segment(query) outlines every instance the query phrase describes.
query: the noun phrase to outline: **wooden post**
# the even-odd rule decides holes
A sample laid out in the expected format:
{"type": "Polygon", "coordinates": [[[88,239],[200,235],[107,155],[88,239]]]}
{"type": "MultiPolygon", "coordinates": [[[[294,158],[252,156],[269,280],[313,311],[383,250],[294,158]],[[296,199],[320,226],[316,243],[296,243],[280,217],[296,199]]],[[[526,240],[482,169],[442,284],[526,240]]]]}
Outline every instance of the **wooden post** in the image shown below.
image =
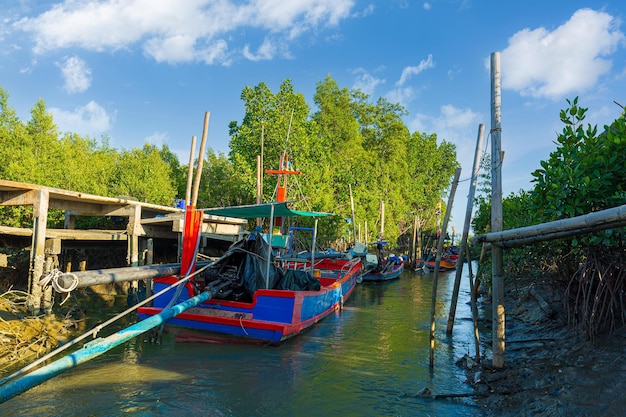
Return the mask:
{"type": "Polygon", "coordinates": [[[474,329],[475,353],[475,361],[480,364],[480,340],[478,324],[477,294],[477,280],[474,280],[471,261],[472,262],[470,254],[469,245],[466,245],[466,252],[468,267],[468,276],[470,288],[472,316],[474,329]]]}
{"type": "Polygon", "coordinates": [[[139,266],[139,236],[143,234],[141,224],[141,207],[139,204],[135,204],[130,207],[131,211],[129,218],[127,227],[128,243],[127,264],[130,266],[139,266]]]}
{"type": "MultiPolygon", "coordinates": [[[[491,54],[491,89],[492,113],[491,136],[491,156],[492,160],[491,177],[492,182],[491,207],[491,232],[502,232],[502,190],[501,167],[502,160],[501,147],[501,105],[500,74],[500,55],[498,51],[491,54]]],[[[505,336],[505,317],[504,294],[503,261],[503,252],[501,247],[493,246],[492,251],[492,344],[493,360],[492,365],[497,368],[504,368],[505,336]]]]}
{"type": "Polygon", "coordinates": [[[352,191],[351,184],[349,184],[350,199],[351,205],[352,222],[353,230],[353,234],[354,244],[355,246],[357,241],[356,228],[355,216],[354,201],[352,191]]]}
{"type": "Polygon", "coordinates": [[[430,319],[430,359],[429,366],[431,370],[434,368],[434,342],[436,303],[439,267],[441,260],[447,227],[453,204],[455,192],[458,185],[461,169],[457,167],[452,184],[442,228],[442,232],[439,238],[438,242],[432,289],[430,319]]]}
{"type": "Polygon", "coordinates": [[[368,236],[368,234],[367,219],[364,224],[364,243],[367,244],[368,236]]]}
{"type": "Polygon", "coordinates": [[[409,255],[409,261],[410,265],[415,266],[415,263],[417,259],[416,255],[417,253],[416,247],[417,241],[417,217],[416,215],[413,219],[413,239],[411,242],[411,251],[409,255]]]}
{"type": "Polygon", "coordinates": [[[66,210],[64,213],[64,229],[74,229],[75,225],[75,221],[76,217],[70,210],[66,210]]]}
{"type": "MultiPolygon", "coordinates": [[[[58,268],[58,256],[61,252],[62,244],[62,239],[55,238],[57,239],[46,239],[45,244],[45,267],[43,273],[45,275],[51,272],[53,269],[58,268]]],[[[47,314],[52,311],[53,290],[52,286],[46,286],[43,296],[42,305],[43,311],[47,314]]]]}
{"type": "Polygon", "coordinates": [[[384,232],[385,212],[385,205],[383,200],[381,200],[380,203],[381,218],[380,235],[379,240],[382,241],[384,240],[384,232]]]}
{"type": "Polygon", "coordinates": [[[480,165],[481,153],[484,131],[484,124],[480,124],[479,127],[474,159],[474,163],[471,177],[471,181],[467,203],[463,230],[459,250],[455,279],[446,332],[450,336],[452,333],[453,329],[462,273],[465,254],[465,249],[468,243],[468,238],[475,192],[480,165]]]}
{"type": "Polygon", "coordinates": [[[41,306],[42,296],[42,289],[38,282],[44,273],[45,259],[45,243],[49,202],[49,191],[46,189],[40,189],[36,191],[34,204],[33,205],[33,230],[32,245],[30,257],[30,270],[28,286],[28,292],[30,296],[27,303],[27,307],[30,312],[35,315],[39,314],[41,306]]]}
{"type": "Polygon", "coordinates": [[[417,260],[419,260],[422,256],[424,252],[423,232],[422,231],[421,224],[421,219],[418,218],[418,224],[417,241],[416,254],[415,252],[416,265],[417,267],[417,260]]]}
{"type": "Polygon", "coordinates": [[[203,131],[202,139],[201,140],[200,151],[198,159],[198,164],[194,181],[192,197],[192,203],[191,205],[195,207],[197,203],[200,181],[202,173],[203,166],[204,154],[208,132],[208,127],[210,115],[210,112],[205,112],[204,126],[203,131]]]}
{"type": "Polygon", "coordinates": [[[192,142],[190,152],[189,164],[188,169],[188,174],[186,190],[186,197],[185,206],[191,205],[191,194],[193,179],[193,169],[195,154],[196,140],[196,136],[192,136],[192,142]]]}
{"type": "MultiPolygon", "coordinates": [[[[154,246],[152,238],[148,238],[146,244],[147,244],[146,255],[146,265],[150,266],[153,264],[154,252],[154,246]]],[[[153,280],[151,278],[146,280],[146,299],[152,295],[153,280]]]]}
{"type": "Polygon", "coordinates": [[[256,167],[257,165],[256,174],[256,204],[261,204],[262,202],[262,172],[263,168],[261,164],[261,155],[257,155],[256,158],[256,167]]]}

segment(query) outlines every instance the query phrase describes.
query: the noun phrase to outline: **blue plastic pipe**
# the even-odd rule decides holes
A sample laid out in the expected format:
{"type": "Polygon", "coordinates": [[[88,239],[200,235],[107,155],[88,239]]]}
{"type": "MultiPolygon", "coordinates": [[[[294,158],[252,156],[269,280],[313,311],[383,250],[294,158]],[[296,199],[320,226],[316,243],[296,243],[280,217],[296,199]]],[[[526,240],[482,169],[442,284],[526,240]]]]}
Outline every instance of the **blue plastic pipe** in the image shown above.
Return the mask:
{"type": "Polygon", "coordinates": [[[105,338],[96,339],[86,344],[80,349],[66,356],[32,372],[14,381],[8,382],[0,387],[0,403],[4,402],[56,376],[65,371],[90,360],[131,339],[163,323],[173,317],[211,298],[211,292],[204,292],[196,296],[137,323],[105,338]]]}

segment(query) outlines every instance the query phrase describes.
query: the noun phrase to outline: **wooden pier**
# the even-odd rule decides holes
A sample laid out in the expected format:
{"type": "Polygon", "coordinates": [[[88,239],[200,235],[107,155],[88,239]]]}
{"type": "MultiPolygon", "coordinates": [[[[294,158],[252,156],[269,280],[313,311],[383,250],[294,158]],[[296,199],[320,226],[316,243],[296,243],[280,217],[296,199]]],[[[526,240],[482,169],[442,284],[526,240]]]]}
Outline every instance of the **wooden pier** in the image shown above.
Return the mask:
{"type": "MultiPolygon", "coordinates": [[[[18,182],[0,180],[0,206],[33,206],[33,228],[19,228],[0,225],[0,235],[30,237],[32,242],[30,252],[30,264],[28,276],[28,292],[31,296],[28,307],[30,312],[37,314],[41,311],[49,312],[52,305],[52,288],[42,292],[39,279],[58,266],[58,257],[62,252],[62,248],[71,241],[92,242],[117,242],[121,245],[126,245],[127,257],[127,266],[136,266],[151,262],[143,258],[144,253],[150,254],[154,239],[173,241],[180,250],[184,219],[184,210],[174,207],[162,206],[136,201],[131,199],[106,197],[18,182]],[[76,216],[112,216],[125,218],[126,228],[119,230],[82,230],[74,229],[76,216]],[[49,209],[63,210],[65,214],[64,229],[51,229],[47,227],[49,209]]],[[[246,220],[205,215],[203,219],[201,248],[227,245],[237,240],[245,229],[246,220]]]]}

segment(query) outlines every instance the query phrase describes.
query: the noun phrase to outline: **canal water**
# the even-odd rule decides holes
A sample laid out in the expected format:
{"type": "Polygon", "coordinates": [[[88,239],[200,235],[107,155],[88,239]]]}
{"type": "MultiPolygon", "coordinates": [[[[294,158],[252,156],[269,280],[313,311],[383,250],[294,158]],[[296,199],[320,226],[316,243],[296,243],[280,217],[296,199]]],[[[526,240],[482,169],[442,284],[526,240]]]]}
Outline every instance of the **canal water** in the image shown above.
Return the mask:
{"type": "Polygon", "coordinates": [[[405,271],[400,278],[389,282],[358,284],[343,310],[325,319],[304,333],[278,347],[262,346],[179,343],[167,332],[160,345],[146,343],[139,337],[95,359],[46,382],[0,405],[0,416],[334,416],[478,416],[483,415],[470,398],[447,400],[426,398],[415,394],[428,387],[434,393],[469,393],[472,388],[465,383],[465,372],[454,363],[466,353],[473,355],[474,347],[467,273],[463,275],[453,336],[449,339],[445,333],[455,272],[440,273],[436,317],[436,337],[434,371],[429,370],[429,326],[433,274],[405,271]]]}

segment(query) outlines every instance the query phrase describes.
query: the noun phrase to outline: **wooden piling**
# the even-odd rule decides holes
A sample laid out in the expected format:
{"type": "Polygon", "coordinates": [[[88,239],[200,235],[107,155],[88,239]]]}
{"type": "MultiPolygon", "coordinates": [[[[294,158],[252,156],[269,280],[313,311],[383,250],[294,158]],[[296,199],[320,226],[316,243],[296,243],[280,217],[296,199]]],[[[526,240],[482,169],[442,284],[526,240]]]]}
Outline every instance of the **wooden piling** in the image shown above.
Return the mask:
{"type": "Polygon", "coordinates": [[[353,242],[355,246],[357,242],[356,226],[355,217],[355,212],[354,201],[353,197],[351,184],[349,184],[349,188],[351,207],[352,222],[353,236],[353,242]]]}
{"type": "Polygon", "coordinates": [[[196,171],[193,188],[192,199],[192,203],[191,205],[195,207],[197,203],[200,181],[202,173],[205,149],[208,132],[208,128],[210,115],[210,112],[206,111],[205,114],[203,133],[201,141],[199,157],[198,158],[198,165],[196,171]]]}
{"type": "MultiPolygon", "coordinates": [[[[502,232],[503,221],[502,216],[502,184],[501,171],[502,165],[501,138],[501,104],[500,73],[500,55],[498,51],[491,54],[491,97],[492,107],[491,142],[491,157],[492,161],[491,174],[492,185],[491,202],[491,232],[502,232]]],[[[493,360],[492,365],[497,368],[504,368],[505,338],[505,316],[504,293],[503,262],[503,248],[493,246],[492,251],[492,344],[493,360]]]]}
{"type": "Polygon", "coordinates": [[[30,270],[28,287],[28,291],[30,295],[28,302],[28,310],[33,314],[39,314],[41,306],[42,296],[42,289],[38,282],[44,273],[45,257],[45,243],[49,202],[49,193],[47,189],[39,189],[34,192],[33,211],[33,246],[31,251],[30,264],[30,270]]]}
{"type": "Polygon", "coordinates": [[[461,171],[461,168],[457,168],[453,180],[442,227],[442,231],[438,241],[437,252],[434,271],[431,300],[430,323],[430,359],[429,366],[431,370],[434,368],[434,350],[435,336],[434,338],[437,291],[439,268],[441,260],[447,227],[453,204],[455,194],[458,184],[461,171]]]}
{"type": "Polygon", "coordinates": [[[459,246],[459,250],[456,273],[451,302],[446,333],[451,336],[453,329],[462,273],[465,256],[465,249],[468,243],[468,238],[473,206],[475,192],[480,166],[480,161],[481,157],[480,153],[482,146],[484,131],[484,124],[480,124],[479,126],[473,166],[464,222],[461,240],[459,246]]]}
{"type": "Polygon", "coordinates": [[[192,205],[192,193],[193,173],[193,169],[195,154],[196,140],[196,136],[192,136],[192,141],[191,145],[188,172],[186,190],[186,197],[185,206],[192,205]]]}

